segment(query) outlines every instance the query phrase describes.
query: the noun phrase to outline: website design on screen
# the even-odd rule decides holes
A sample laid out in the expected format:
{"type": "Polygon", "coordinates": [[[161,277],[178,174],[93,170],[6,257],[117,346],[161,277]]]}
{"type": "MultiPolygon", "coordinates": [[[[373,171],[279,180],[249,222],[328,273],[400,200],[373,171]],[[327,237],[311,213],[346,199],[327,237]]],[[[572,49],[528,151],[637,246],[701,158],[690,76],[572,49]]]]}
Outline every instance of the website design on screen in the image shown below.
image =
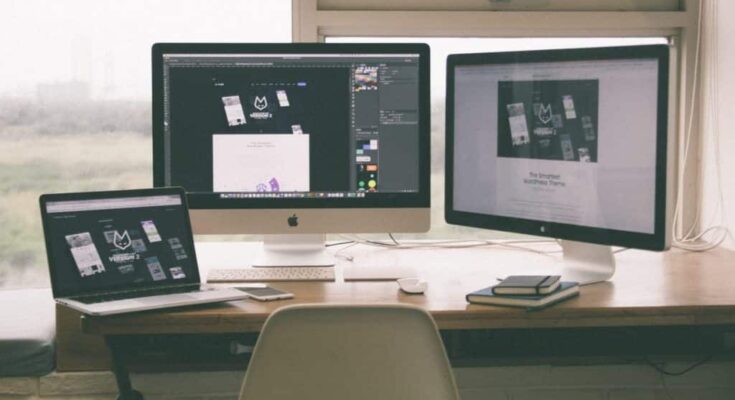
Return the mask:
{"type": "Polygon", "coordinates": [[[654,233],[654,213],[657,121],[658,62],[644,59],[466,66],[457,68],[455,86],[455,171],[477,170],[486,172],[470,176],[454,173],[454,202],[456,210],[476,213],[643,233],[654,233]]]}

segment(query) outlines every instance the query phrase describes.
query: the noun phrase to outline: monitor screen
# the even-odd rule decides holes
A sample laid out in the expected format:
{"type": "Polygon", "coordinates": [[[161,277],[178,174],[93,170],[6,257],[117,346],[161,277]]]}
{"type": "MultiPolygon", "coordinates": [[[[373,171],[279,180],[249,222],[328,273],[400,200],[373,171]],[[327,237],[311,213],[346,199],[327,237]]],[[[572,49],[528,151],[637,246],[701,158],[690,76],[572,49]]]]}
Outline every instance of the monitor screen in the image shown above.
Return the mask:
{"type": "Polygon", "coordinates": [[[453,212],[496,217],[498,230],[511,220],[539,222],[531,233],[564,235],[575,228],[580,240],[585,236],[578,228],[590,228],[600,232],[625,232],[652,236],[657,230],[657,195],[661,195],[663,180],[662,149],[666,148],[666,96],[661,94],[663,60],[657,52],[624,57],[625,52],[610,50],[612,57],[604,57],[605,49],[573,51],[566,59],[564,51],[549,51],[528,59],[520,57],[517,62],[507,56],[502,62],[459,62],[453,66],[452,133],[452,180],[451,203],[453,212]]]}
{"type": "Polygon", "coordinates": [[[50,266],[56,295],[68,295],[115,289],[129,290],[139,287],[195,282],[199,280],[187,210],[183,203],[181,194],[118,196],[94,198],[50,199],[43,204],[45,231],[49,255],[54,264],[50,266]]]}
{"type": "Polygon", "coordinates": [[[154,64],[160,71],[160,93],[154,86],[154,102],[161,108],[154,163],[157,186],[182,186],[187,190],[192,208],[212,207],[221,208],[262,205],[268,208],[323,206],[326,199],[333,205],[350,207],[382,204],[415,206],[427,199],[428,171],[422,177],[421,168],[428,168],[428,120],[421,98],[420,72],[424,63],[424,45],[389,48],[353,48],[343,45],[272,45],[230,46],[154,47],[154,64]]]}

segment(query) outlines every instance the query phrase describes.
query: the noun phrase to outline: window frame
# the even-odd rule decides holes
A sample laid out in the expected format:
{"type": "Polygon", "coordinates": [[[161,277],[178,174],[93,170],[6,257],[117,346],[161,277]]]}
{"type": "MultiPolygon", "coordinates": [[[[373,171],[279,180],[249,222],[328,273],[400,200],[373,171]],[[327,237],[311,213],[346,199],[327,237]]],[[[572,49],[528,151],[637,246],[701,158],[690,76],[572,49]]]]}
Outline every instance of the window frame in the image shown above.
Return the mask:
{"type": "Polygon", "coordinates": [[[557,10],[509,11],[509,6],[499,10],[490,8],[481,10],[463,8],[466,2],[446,3],[441,10],[420,9],[414,0],[393,0],[389,10],[373,6],[368,10],[356,10],[354,4],[346,0],[331,0],[328,7],[320,7],[320,0],[292,0],[292,42],[323,42],[328,36],[428,37],[668,37],[670,45],[669,111],[668,158],[669,162],[667,191],[675,202],[667,205],[667,227],[672,227],[671,217],[676,203],[681,207],[677,223],[679,236],[685,228],[696,224],[698,205],[702,200],[700,149],[699,107],[690,108],[693,100],[697,106],[696,70],[697,44],[699,40],[701,0],[680,0],[674,10],[661,11],[659,7],[651,7],[650,12],[639,6],[628,10],[600,11],[582,11],[585,0],[576,0],[580,4],[579,11],[568,6],[557,10]],[[687,160],[683,160],[690,117],[692,126],[687,160]]]}

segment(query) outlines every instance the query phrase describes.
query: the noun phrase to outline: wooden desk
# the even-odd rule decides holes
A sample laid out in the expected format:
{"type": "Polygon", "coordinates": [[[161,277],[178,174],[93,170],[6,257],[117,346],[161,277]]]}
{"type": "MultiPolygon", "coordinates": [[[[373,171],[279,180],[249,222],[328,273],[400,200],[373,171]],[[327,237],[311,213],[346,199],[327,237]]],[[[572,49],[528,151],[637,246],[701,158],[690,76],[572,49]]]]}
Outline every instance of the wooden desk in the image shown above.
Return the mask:
{"type": "MultiPolygon", "coordinates": [[[[249,300],[177,310],[98,318],[83,318],[83,329],[85,333],[121,335],[180,333],[257,332],[274,309],[290,304],[309,303],[342,303],[361,304],[384,303],[409,303],[425,308],[433,315],[440,329],[477,329],[626,326],[735,324],[735,252],[719,249],[705,253],[692,253],[676,250],[660,253],[632,250],[616,254],[617,269],[612,281],[583,287],[580,296],[540,312],[529,312],[520,309],[466,304],[465,293],[493,284],[497,277],[520,271],[553,271],[561,262],[559,253],[547,256],[519,251],[494,248],[478,248],[470,250],[423,249],[413,250],[363,249],[343,253],[374,259],[373,263],[390,262],[414,266],[418,275],[428,281],[429,288],[425,295],[409,295],[400,293],[395,282],[342,282],[339,272],[337,282],[279,282],[272,285],[296,294],[293,300],[261,303],[249,300]]],[[[242,248],[236,245],[212,244],[206,253],[233,260],[242,248]]],[[[202,270],[218,261],[209,262],[206,256],[202,256],[202,270]]],[[[537,249],[555,249],[547,245],[537,249]]]]}
{"type": "MultiPolygon", "coordinates": [[[[425,295],[409,295],[399,292],[396,282],[342,282],[341,268],[352,264],[344,260],[337,265],[337,282],[281,282],[272,285],[296,294],[293,300],[263,303],[249,300],[208,306],[107,317],[82,317],[82,332],[106,336],[113,355],[113,365],[123,399],[138,399],[138,394],[132,390],[125,365],[118,355],[126,353],[112,339],[128,335],[169,334],[210,334],[234,332],[258,332],[272,311],[285,305],[304,303],[348,303],[352,304],[407,303],[423,307],[431,313],[440,328],[445,330],[645,326],[714,325],[735,324],[735,252],[721,249],[705,253],[692,253],[676,250],[660,253],[631,250],[616,254],[617,270],[611,281],[583,287],[580,296],[542,311],[530,312],[523,309],[466,304],[465,294],[494,283],[497,277],[513,273],[555,273],[561,266],[561,257],[555,244],[535,245],[535,249],[550,254],[541,254],[513,249],[498,248],[397,250],[356,247],[339,251],[339,256],[354,256],[354,264],[369,265],[412,265],[418,275],[428,281],[429,287],[425,295]]],[[[252,247],[240,244],[205,243],[197,245],[203,277],[209,267],[233,267],[246,262],[246,254],[252,254],[252,247]]]]}

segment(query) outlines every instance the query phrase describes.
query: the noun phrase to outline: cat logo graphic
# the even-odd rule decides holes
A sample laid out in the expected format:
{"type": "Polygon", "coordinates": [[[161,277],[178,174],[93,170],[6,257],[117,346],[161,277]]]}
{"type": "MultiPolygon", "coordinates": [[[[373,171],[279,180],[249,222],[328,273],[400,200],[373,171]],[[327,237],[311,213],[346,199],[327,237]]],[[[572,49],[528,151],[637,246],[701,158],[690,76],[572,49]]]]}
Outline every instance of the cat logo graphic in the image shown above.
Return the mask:
{"type": "Polygon", "coordinates": [[[551,104],[544,106],[542,103],[539,108],[538,117],[540,121],[544,124],[548,124],[552,119],[552,113],[551,104]]]}
{"type": "Polygon", "coordinates": [[[113,245],[121,250],[125,250],[132,245],[128,231],[127,230],[121,235],[116,231],[114,232],[113,245]]]}
{"type": "Polygon", "coordinates": [[[250,114],[250,118],[257,120],[267,120],[272,118],[273,114],[268,111],[267,109],[269,105],[268,104],[266,96],[255,96],[254,98],[253,105],[255,109],[250,114]]]}
{"type": "Polygon", "coordinates": [[[254,103],[254,107],[259,110],[262,111],[268,107],[268,105],[267,100],[265,96],[261,97],[256,96],[255,99],[254,103]]]}

